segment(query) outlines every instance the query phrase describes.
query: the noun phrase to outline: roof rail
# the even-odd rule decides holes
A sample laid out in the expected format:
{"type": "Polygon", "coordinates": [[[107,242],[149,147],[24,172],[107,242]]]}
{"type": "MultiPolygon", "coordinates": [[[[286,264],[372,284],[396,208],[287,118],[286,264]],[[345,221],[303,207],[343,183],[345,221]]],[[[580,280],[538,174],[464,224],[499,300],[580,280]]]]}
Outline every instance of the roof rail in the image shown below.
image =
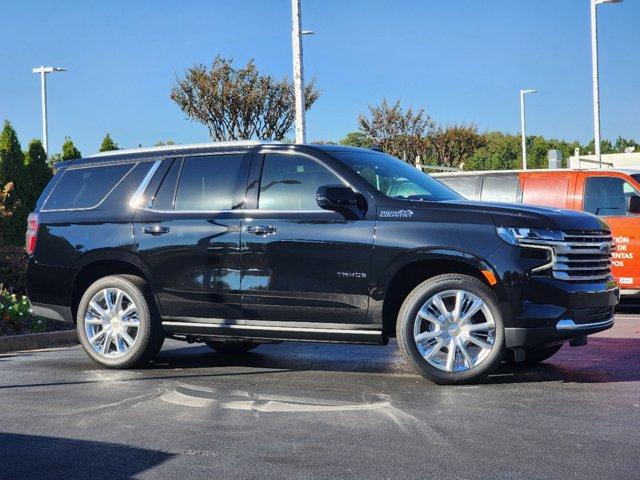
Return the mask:
{"type": "Polygon", "coordinates": [[[284,142],[275,141],[253,140],[240,140],[238,141],[226,141],[205,143],[181,145],[167,145],[152,147],[146,147],[125,149],[100,152],[84,157],[82,159],[96,158],[108,156],[117,156],[133,154],[142,154],[149,153],[170,152],[175,153],[208,148],[238,147],[277,144],[281,144],[284,142]]]}

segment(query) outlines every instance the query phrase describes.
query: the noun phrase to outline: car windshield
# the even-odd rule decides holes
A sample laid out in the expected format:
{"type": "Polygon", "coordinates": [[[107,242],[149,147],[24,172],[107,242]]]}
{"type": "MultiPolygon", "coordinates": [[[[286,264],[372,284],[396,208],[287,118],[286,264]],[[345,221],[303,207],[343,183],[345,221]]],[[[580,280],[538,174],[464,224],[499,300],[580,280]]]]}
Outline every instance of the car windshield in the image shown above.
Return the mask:
{"type": "Polygon", "coordinates": [[[438,181],[402,160],[386,154],[373,151],[344,151],[331,151],[332,155],[352,169],[373,187],[388,197],[396,199],[420,201],[435,201],[458,200],[464,198],[438,181]]]}

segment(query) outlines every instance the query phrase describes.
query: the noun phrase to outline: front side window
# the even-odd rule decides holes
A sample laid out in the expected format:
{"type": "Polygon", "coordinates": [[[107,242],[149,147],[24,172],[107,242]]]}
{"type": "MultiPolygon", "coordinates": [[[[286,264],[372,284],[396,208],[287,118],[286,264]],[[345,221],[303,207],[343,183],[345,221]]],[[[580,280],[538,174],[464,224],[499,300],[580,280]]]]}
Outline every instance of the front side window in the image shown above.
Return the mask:
{"type": "Polygon", "coordinates": [[[434,201],[459,200],[463,197],[433,178],[414,167],[392,156],[374,151],[346,151],[331,151],[332,156],[347,165],[374,188],[388,197],[405,200],[434,201]]]}
{"type": "Polygon", "coordinates": [[[99,166],[66,170],[46,202],[43,209],[48,210],[84,209],[96,207],[133,167],[133,164],[120,164],[116,165],[99,166]]]}
{"type": "Polygon", "coordinates": [[[316,201],[315,194],[320,186],[329,185],[343,184],[342,180],[325,167],[316,161],[302,155],[274,154],[267,154],[264,159],[258,205],[260,210],[321,210],[316,201]]]}
{"type": "Polygon", "coordinates": [[[584,210],[595,215],[606,216],[625,216],[628,214],[627,209],[627,197],[634,195],[640,195],[640,193],[630,184],[623,179],[618,177],[597,176],[587,178],[585,187],[584,210]]]}
{"type": "Polygon", "coordinates": [[[221,155],[197,156],[185,158],[178,184],[175,201],[175,210],[190,211],[207,211],[228,210],[232,208],[234,193],[243,156],[234,154],[223,154],[221,155]]]}

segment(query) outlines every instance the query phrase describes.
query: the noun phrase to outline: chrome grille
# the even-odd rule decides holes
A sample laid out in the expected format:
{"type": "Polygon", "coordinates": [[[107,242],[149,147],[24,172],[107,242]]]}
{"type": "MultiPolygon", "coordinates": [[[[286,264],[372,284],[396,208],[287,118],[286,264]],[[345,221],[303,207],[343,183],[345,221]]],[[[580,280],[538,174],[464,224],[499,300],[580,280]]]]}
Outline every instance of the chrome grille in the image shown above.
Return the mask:
{"type": "Polygon", "coordinates": [[[611,274],[612,235],[607,231],[565,231],[564,236],[564,241],[555,245],[557,259],[553,269],[553,276],[559,279],[574,282],[589,282],[606,281],[611,274]]]}
{"type": "Polygon", "coordinates": [[[535,240],[535,244],[552,247],[555,255],[555,260],[550,267],[554,278],[574,283],[586,283],[607,281],[611,275],[612,236],[610,232],[604,230],[600,231],[563,231],[564,241],[535,240]]]}

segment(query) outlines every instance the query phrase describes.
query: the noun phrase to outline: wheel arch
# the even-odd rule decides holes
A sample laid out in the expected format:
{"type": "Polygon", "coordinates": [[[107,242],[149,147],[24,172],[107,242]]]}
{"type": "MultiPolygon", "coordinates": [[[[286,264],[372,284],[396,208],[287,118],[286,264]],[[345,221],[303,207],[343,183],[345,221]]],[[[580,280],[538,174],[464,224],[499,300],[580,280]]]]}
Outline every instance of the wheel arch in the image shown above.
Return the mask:
{"type": "Polygon", "coordinates": [[[480,257],[465,251],[450,249],[421,249],[409,252],[396,259],[387,269],[381,282],[382,300],[382,307],[381,312],[383,328],[383,332],[386,337],[394,337],[398,312],[404,300],[411,290],[424,281],[438,275],[450,273],[464,274],[477,278],[490,288],[496,295],[500,304],[507,296],[497,271],[480,257]],[[491,275],[496,282],[490,282],[491,275]]]}
{"type": "Polygon", "coordinates": [[[71,295],[71,303],[72,317],[75,323],[78,306],[83,294],[90,285],[99,279],[111,275],[123,274],[128,275],[134,275],[145,280],[150,287],[153,285],[150,269],[140,257],[130,252],[122,251],[105,250],[103,251],[95,251],[83,256],[76,265],[77,271],[76,275],[74,276],[71,295]]]}

